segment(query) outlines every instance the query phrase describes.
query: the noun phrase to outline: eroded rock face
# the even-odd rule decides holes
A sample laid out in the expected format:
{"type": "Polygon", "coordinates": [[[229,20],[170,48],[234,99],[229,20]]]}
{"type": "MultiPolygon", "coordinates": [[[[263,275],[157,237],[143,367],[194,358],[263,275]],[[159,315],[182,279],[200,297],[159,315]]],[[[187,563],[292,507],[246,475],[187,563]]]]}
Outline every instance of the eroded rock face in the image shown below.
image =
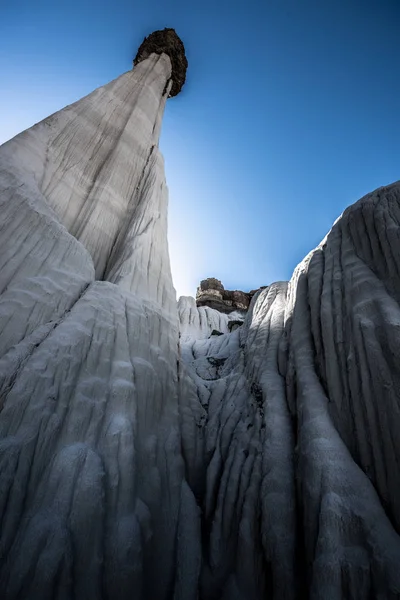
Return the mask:
{"type": "Polygon", "coordinates": [[[176,305],[167,249],[167,192],[158,138],[164,106],[171,89],[171,58],[164,52],[142,52],[135,69],[14,138],[0,148],[0,585],[1,600],[211,600],[396,599],[400,597],[400,441],[400,368],[398,342],[400,326],[400,183],[379,189],[346,210],[320,245],[298,265],[290,282],[278,282],[250,294],[226,291],[217,279],[202,281],[198,299],[182,297],[176,305]]]}
{"type": "Polygon", "coordinates": [[[168,598],[172,589],[182,589],[181,597],[194,598],[194,592],[186,593],[176,555],[189,555],[187,529],[197,518],[197,505],[184,477],[178,404],[178,317],[167,248],[167,191],[158,140],[163,110],[172,84],[170,57],[152,53],[129,72],[14,138],[0,148],[0,481],[0,594],[2,599],[95,599],[168,598]]]}
{"type": "Polygon", "coordinates": [[[400,446],[396,432],[400,426],[397,335],[400,324],[400,254],[396,251],[400,229],[400,186],[399,182],[370,194],[346,210],[320,245],[299,264],[290,282],[275,283],[255,294],[242,327],[229,334],[229,316],[207,307],[195,307],[192,300],[181,298],[180,305],[182,371],[180,377],[183,398],[191,398],[191,412],[184,418],[184,455],[189,468],[186,475],[197,498],[202,498],[203,564],[200,580],[201,598],[235,598],[257,600],[265,598],[398,598],[400,593],[400,504],[398,500],[400,446]],[[220,320],[221,336],[207,336],[220,320]]]}
{"type": "Polygon", "coordinates": [[[225,289],[220,280],[213,278],[208,278],[201,281],[196,293],[196,302],[197,306],[207,306],[225,313],[229,313],[235,311],[247,311],[253,296],[258,290],[253,290],[247,293],[238,290],[230,291],[225,289]]]}

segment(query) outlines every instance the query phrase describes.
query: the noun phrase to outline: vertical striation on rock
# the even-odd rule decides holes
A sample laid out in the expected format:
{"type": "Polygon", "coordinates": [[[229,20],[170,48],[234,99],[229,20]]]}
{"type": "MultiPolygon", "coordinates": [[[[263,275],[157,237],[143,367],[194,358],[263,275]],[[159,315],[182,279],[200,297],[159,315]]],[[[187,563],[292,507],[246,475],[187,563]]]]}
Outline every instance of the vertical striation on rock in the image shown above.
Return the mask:
{"type": "Polygon", "coordinates": [[[178,409],[178,318],[167,249],[167,191],[158,141],[164,105],[176,80],[168,51],[172,43],[175,63],[178,48],[185,63],[184,50],[179,38],[169,30],[160,52],[150,52],[131,71],[17,136],[0,148],[1,251],[0,256],[0,385],[1,395],[0,432],[0,584],[2,599],[87,598],[132,598],[133,589],[138,598],[166,598],[188,584],[178,583],[174,556],[187,554],[184,522],[195,506],[192,492],[185,483],[178,409]]]}
{"type": "Polygon", "coordinates": [[[298,265],[290,282],[279,282],[249,293],[225,290],[219,279],[202,280],[196,298],[175,299],[167,247],[167,191],[158,140],[166,99],[179,93],[185,81],[187,64],[182,42],[171,28],[146,37],[135,58],[133,70],[17,136],[0,148],[0,593],[4,600],[265,600],[400,598],[400,464],[400,373],[397,342],[400,325],[399,235],[400,231],[400,184],[394,184],[366,196],[346,211],[318,247],[298,265]]]}
{"type": "MultiPolygon", "coordinates": [[[[396,433],[400,425],[397,352],[396,341],[400,321],[399,268],[396,257],[400,230],[400,183],[396,183],[366,196],[346,210],[323,241],[297,266],[290,283],[275,283],[255,293],[241,328],[229,334],[229,316],[208,307],[195,307],[191,300],[180,299],[182,375],[183,394],[191,396],[191,411],[184,417],[184,454],[192,487],[202,500],[204,528],[201,597],[250,599],[275,598],[395,599],[400,597],[400,505],[399,501],[400,451],[396,433]],[[206,336],[223,317],[222,337],[206,336]]],[[[217,290],[216,280],[208,280],[211,290],[217,290]]],[[[212,306],[216,294],[204,299],[212,306]]],[[[199,289],[209,294],[207,286],[202,283],[199,289]]]]}

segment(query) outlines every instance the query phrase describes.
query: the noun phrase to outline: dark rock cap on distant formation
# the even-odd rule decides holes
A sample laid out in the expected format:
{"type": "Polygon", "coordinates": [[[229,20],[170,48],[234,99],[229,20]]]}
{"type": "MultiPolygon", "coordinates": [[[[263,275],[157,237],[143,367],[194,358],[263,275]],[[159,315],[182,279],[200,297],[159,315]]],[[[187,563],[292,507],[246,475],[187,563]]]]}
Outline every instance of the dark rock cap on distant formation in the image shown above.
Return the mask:
{"type": "Polygon", "coordinates": [[[186,58],[184,46],[181,40],[173,28],[166,28],[164,29],[155,31],[145,38],[139,48],[133,64],[136,66],[140,62],[144,60],[152,53],[162,54],[163,53],[167,54],[170,58],[172,66],[172,78],[173,82],[169,97],[177,96],[181,90],[185,82],[188,63],[186,58]]]}
{"type": "MultiPolygon", "coordinates": [[[[213,278],[209,278],[201,281],[196,293],[196,303],[198,307],[203,306],[207,306],[215,309],[221,312],[228,313],[238,310],[241,311],[247,311],[253,296],[258,290],[253,290],[250,292],[245,292],[237,290],[231,291],[225,289],[220,280],[213,278]]],[[[258,289],[262,289],[266,286],[264,286],[258,289]]]]}

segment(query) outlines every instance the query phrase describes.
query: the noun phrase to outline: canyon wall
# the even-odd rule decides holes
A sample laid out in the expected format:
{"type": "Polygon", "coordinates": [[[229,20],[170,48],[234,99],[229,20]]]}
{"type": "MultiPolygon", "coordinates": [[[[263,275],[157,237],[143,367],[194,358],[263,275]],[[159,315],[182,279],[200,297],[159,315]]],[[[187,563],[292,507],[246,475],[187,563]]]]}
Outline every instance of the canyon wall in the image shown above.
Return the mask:
{"type": "Polygon", "coordinates": [[[400,392],[397,342],[400,324],[400,299],[398,242],[400,231],[400,184],[392,184],[365,197],[346,210],[320,245],[298,265],[290,282],[275,283],[255,294],[242,327],[229,334],[228,316],[208,307],[197,308],[192,298],[180,298],[182,376],[185,381],[185,394],[192,397],[192,410],[185,420],[185,428],[196,422],[184,437],[184,449],[190,485],[203,504],[203,565],[201,588],[203,598],[355,598],[400,598],[400,541],[399,462],[400,392]],[[210,335],[219,326],[224,335],[210,335]]]}

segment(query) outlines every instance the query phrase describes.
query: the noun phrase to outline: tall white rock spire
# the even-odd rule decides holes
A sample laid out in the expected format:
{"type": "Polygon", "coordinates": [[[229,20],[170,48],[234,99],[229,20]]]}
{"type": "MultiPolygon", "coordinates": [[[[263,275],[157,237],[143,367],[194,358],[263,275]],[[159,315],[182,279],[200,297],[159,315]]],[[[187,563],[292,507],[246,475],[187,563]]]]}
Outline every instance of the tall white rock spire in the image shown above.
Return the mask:
{"type": "MultiPolygon", "coordinates": [[[[177,93],[180,89],[186,71],[183,46],[172,30],[164,30],[146,38],[135,60],[136,67],[107,85],[96,90],[83,99],[53,115],[17,136],[2,147],[2,164],[18,177],[16,170],[24,176],[54,212],[57,219],[75,239],[81,242],[92,258],[97,279],[117,278],[116,267],[121,264],[120,252],[130,234],[133,219],[146,226],[146,218],[143,212],[144,197],[150,187],[159,195],[165,195],[162,159],[158,151],[160,128],[166,100],[173,90],[177,93]],[[176,65],[179,52],[182,64],[176,65]],[[168,51],[173,58],[174,69],[168,51]]],[[[155,207],[145,208],[152,217],[155,207]]]]}
{"type": "Polygon", "coordinates": [[[0,586],[2,598],[72,598],[169,598],[190,598],[176,563],[176,552],[188,556],[185,518],[197,511],[193,496],[185,483],[178,416],[178,320],[167,247],[167,191],[158,141],[166,98],[177,94],[184,83],[187,63],[182,43],[173,30],[167,28],[146,38],[139,50],[134,69],[14,138],[0,148],[0,379],[1,401],[0,426],[0,586]]]}

